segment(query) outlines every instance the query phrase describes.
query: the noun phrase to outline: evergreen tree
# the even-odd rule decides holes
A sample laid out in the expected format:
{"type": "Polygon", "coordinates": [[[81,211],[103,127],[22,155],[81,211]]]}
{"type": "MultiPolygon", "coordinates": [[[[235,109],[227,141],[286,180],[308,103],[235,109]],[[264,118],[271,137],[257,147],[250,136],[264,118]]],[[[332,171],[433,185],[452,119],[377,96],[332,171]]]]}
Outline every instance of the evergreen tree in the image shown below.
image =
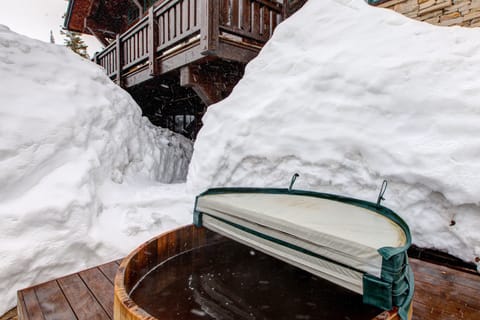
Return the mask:
{"type": "Polygon", "coordinates": [[[68,47],[73,51],[83,57],[89,59],[89,56],[87,52],[87,47],[88,47],[84,42],[79,33],[66,30],[68,31],[61,31],[62,35],[65,35],[64,44],[68,47]]]}

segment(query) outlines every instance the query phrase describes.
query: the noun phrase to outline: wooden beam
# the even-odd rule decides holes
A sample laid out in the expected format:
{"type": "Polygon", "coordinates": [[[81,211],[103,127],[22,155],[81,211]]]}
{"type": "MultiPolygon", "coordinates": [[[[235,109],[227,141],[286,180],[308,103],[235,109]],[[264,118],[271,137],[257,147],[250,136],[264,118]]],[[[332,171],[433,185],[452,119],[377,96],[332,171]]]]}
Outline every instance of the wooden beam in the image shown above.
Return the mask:
{"type": "Polygon", "coordinates": [[[208,106],[220,101],[230,94],[236,84],[240,79],[243,73],[236,70],[232,72],[225,72],[225,70],[219,66],[212,67],[207,64],[201,65],[189,65],[185,66],[180,69],[180,85],[184,87],[191,87],[204,103],[204,104],[208,106]]]}
{"type": "Polygon", "coordinates": [[[199,67],[195,65],[189,65],[181,68],[180,71],[180,85],[184,87],[188,87],[192,88],[195,92],[207,106],[215,103],[221,100],[221,96],[213,83],[212,79],[208,79],[208,76],[204,73],[202,73],[199,67]]]}

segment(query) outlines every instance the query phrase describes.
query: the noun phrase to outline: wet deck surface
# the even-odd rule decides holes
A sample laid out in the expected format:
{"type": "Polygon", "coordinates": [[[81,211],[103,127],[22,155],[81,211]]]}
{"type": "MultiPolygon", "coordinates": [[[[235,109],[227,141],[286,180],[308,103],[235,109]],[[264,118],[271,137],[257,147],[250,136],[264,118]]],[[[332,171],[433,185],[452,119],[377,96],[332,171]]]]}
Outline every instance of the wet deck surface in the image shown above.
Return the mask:
{"type": "MultiPolygon", "coordinates": [[[[120,261],[116,261],[19,291],[18,298],[19,319],[113,319],[113,285],[114,277],[120,261]]],[[[480,275],[464,272],[415,259],[409,259],[415,274],[414,320],[480,319],[480,275]]]]}
{"type": "Polygon", "coordinates": [[[52,319],[99,319],[113,319],[113,304],[114,278],[121,260],[102,265],[32,287],[19,291],[17,305],[19,319],[43,319],[47,320],[52,319]]]}

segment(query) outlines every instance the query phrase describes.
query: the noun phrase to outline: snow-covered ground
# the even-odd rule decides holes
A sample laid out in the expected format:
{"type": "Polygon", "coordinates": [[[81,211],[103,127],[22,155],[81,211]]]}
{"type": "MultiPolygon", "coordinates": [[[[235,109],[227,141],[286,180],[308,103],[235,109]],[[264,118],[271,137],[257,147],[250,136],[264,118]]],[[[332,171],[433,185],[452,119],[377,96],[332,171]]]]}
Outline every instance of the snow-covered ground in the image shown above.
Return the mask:
{"type": "Polygon", "coordinates": [[[0,283],[0,314],[15,305],[16,290],[116,258],[124,256],[141,242],[167,229],[190,222],[191,198],[185,196],[185,179],[192,151],[192,142],[167,130],[152,126],[141,114],[140,109],[129,95],[109,80],[100,67],[79,57],[64,47],[51,45],[18,35],[0,25],[0,283]]]}
{"type": "Polygon", "coordinates": [[[362,0],[310,0],[303,9],[279,27],[258,58],[248,65],[245,76],[229,98],[210,108],[206,114],[189,169],[187,184],[183,183],[192,149],[190,142],[165,130],[150,126],[130,96],[111,82],[100,68],[60,47],[24,38],[0,26],[0,298],[0,315],[15,304],[15,290],[125,255],[141,242],[167,229],[190,222],[194,195],[211,186],[265,186],[286,187],[294,171],[301,174],[295,187],[342,194],[375,201],[383,178],[390,182],[383,204],[398,212],[410,224],[416,245],[441,249],[471,262],[480,254],[480,156],[480,82],[480,30],[436,27],[410,20],[391,11],[370,7],[362,0]]]}
{"type": "Polygon", "coordinates": [[[197,139],[187,181],[188,188],[195,194],[211,186],[264,186],[287,187],[293,172],[301,173],[296,188],[330,192],[375,201],[384,178],[389,182],[384,205],[395,210],[408,222],[413,232],[414,243],[420,246],[441,249],[470,262],[480,255],[480,96],[480,29],[438,27],[409,19],[392,11],[368,6],[363,0],[308,1],[304,8],[277,28],[274,35],[256,59],[249,64],[244,77],[227,99],[209,108],[203,120],[204,126],[197,139]]]}

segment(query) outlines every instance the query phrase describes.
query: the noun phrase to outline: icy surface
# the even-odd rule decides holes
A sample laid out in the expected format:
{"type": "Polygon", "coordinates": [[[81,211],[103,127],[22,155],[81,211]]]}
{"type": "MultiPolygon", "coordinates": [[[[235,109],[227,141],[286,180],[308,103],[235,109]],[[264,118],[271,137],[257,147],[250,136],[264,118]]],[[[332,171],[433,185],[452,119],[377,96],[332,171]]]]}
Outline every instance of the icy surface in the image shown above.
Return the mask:
{"type": "Polygon", "coordinates": [[[467,261],[473,261],[480,253],[480,84],[480,30],[438,27],[408,19],[392,11],[371,7],[362,0],[324,0],[308,2],[303,9],[277,28],[273,37],[255,60],[249,64],[244,77],[227,99],[209,108],[203,120],[204,126],[197,139],[187,181],[188,189],[195,193],[214,186],[258,186],[287,187],[293,172],[301,173],[295,188],[343,194],[376,202],[382,180],[387,178],[389,185],[383,204],[397,211],[410,224],[415,244],[444,250],[467,261]]]}
{"type": "Polygon", "coordinates": [[[190,141],[167,130],[152,126],[141,114],[140,109],[129,95],[109,80],[100,67],[79,57],[63,47],[32,40],[9,31],[7,27],[0,26],[0,259],[0,315],[16,304],[16,290],[126,255],[141,242],[165,230],[190,222],[191,197],[185,197],[185,184],[162,184],[184,182],[193,146],[190,141]]]}

